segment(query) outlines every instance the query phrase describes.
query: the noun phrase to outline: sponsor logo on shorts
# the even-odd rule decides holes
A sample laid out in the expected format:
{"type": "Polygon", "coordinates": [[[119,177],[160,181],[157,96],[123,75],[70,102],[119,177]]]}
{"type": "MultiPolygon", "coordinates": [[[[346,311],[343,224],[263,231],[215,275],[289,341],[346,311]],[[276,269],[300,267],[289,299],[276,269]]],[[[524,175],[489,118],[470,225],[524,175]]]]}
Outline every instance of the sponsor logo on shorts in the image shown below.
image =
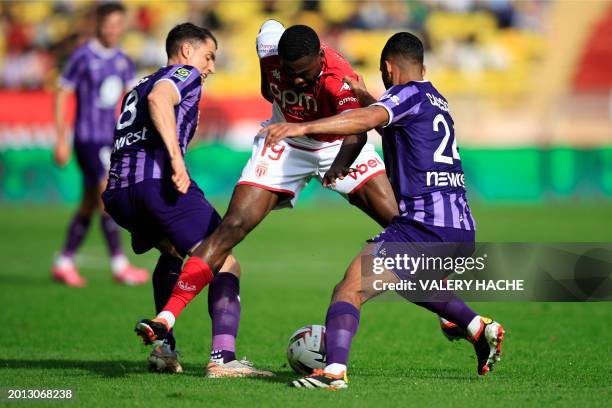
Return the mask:
{"type": "Polygon", "coordinates": [[[263,177],[267,174],[268,168],[266,165],[261,164],[257,164],[255,168],[255,175],[259,178],[263,177]]]}
{"type": "Polygon", "coordinates": [[[349,177],[355,180],[364,175],[370,171],[370,169],[375,169],[384,165],[377,156],[375,159],[370,159],[363,163],[355,164],[351,166],[355,171],[349,173],[349,177]]]}
{"type": "Polygon", "coordinates": [[[184,291],[189,292],[195,292],[197,288],[196,289],[196,285],[192,285],[181,280],[179,280],[178,283],[179,288],[184,291]]]}
{"type": "Polygon", "coordinates": [[[192,71],[182,67],[180,68],[179,68],[173,73],[172,77],[176,78],[183,82],[188,79],[188,78],[191,74],[192,71]]]}

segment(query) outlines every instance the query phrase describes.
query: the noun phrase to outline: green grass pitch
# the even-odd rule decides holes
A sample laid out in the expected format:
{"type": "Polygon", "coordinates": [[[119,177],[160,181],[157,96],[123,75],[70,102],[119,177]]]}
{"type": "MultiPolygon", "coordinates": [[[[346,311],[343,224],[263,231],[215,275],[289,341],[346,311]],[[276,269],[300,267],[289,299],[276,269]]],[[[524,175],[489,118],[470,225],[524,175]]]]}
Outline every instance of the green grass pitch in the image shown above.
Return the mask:
{"type": "MultiPolygon", "coordinates": [[[[378,227],[356,210],[343,205],[275,212],[235,251],[242,265],[242,314],[237,353],[278,374],[274,379],[210,380],[202,377],[210,346],[210,325],[204,292],[186,311],[176,327],[178,347],[182,351],[185,374],[172,376],[147,373],[145,361],[149,350],[142,345],[132,331],[136,319],[152,316],[153,306],[150,285],[134,288],[117,286],[111,282],[103,241],[96,224],[80,253],[79,262],[90,286],[79,291],[52,283],[48,274],[52,256],[61,244],[70,211],[66,209],[0,207],[0,305],[2,328],[0,339],[0,388],[75,388],[77,399],[68,406],[311,406],[322,405],[347,406],[395,405],[412,406],[520,406],[563,405],[606,406],[612,396],[612,332],[609,325],[612,310],[609,303],[482,303],[473,305],[481,313],[495,317],[507,327],[504,357],[492,375],[478,378],[471,346],[464,342],[451,344],[442,337],[432,314],[410,304],[398,302],[373,302],[365,306],[351,355],[350,389],[336,392],[289,389],[285,383],[294,376],[285,361],[286,342],[292,331],[305,324],[323,324],[331,290],[364,240],[378,232],[378,227]]],[[[611,241],[611,204],[574,205],[546,207],[530,206],[475,207],[480,241],[611,241]]],[[[132,258],[136,264],[153,268],[156,254],[132,258]]]]}

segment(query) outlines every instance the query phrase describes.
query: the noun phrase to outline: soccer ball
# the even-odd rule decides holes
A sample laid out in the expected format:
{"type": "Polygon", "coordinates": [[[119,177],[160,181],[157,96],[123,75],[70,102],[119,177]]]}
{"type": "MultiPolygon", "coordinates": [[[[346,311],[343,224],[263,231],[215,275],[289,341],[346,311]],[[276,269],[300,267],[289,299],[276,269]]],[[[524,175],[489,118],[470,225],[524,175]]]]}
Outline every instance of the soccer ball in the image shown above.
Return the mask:
{"type": "Polygon", "coordinates": [[[312,373],[314,369],[323,369],[325,365],[326,354],[325,349],[325,326],[319,325],[309,325],[301,328],[294,332],[290,338],[287,353],[288,362],[295,372],[299,374],[303,374],[307,375],[312,373]]]}

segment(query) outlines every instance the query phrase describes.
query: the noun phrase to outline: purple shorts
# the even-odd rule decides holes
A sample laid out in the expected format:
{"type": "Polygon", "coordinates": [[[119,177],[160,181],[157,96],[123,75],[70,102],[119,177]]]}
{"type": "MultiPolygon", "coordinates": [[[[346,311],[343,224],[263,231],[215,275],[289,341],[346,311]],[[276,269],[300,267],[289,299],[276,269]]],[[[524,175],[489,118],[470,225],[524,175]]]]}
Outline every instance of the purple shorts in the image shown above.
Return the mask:
{"type": "MultiPolygon", "coordinates": [[[[402,217],[395,217],[389,226],[376,236],[367,242],[376,244],[371,254],[380,258],[402,258],[406,257],[415,258],[438,258],[442,259],[449,258],[470,257],[475,251],[475,231],[455,228],[433,226],[402,217]]],[[[403,268],[389,268],[400,280],[411,279],[424,276],[431,278],[445,278],[449,273],[445,270],[430,270],[418,272],[403,268]]]]}
{"type": "Polygon", "coordinates": [[[367,241],[372,243],[381,242],[393,242],[397,243],[424,242],[438,243],[447,242],[453,243],[464,242],[475,242],[475,231],[471,230],[464,230],[456,228],[440,227],[426,224],[399,216],[393,218],[392,222],[383,231],[373,238],[367,241]]]}
{"type": "Polygon", "coordinates": [[[110,164],[110,155],[112,149],[110,145],[101,143],[77,143],[74,144],[74,149],[78,164],[81,169],[85,188],[97,188],[107,177],[110,164]]]}
{"type": "Polygon", "coordinates": [[[130,232],[132,237],[132,246],[135,253],[140,254],[149,250],[167,238],[183,257],[187,254],[198,244],[213,232],[221,222],[221,217],[214,208],[206,199],[202,192],[193,179],[186,194],[181,194],[175,190],[173,184],[168,180],[148,179],[139,183],[123,188],[106,190],[102,195],[106,210],[118,224],[130,232]]]}

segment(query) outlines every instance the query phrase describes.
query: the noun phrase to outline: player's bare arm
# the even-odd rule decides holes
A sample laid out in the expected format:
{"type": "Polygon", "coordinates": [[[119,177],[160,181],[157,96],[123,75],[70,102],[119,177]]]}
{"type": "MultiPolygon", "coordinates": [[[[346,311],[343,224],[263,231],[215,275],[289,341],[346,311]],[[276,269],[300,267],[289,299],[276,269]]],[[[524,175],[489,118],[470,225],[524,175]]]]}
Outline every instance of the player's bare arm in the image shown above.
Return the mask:
{"type": "Polygon", "coordinates": [[[168,81],[159,81],[147,97],[151,118],[163,141],[169,154],[173,171],[172,179],[176,189],[182,193],[186,192],[190,184],[190,179],[185,167],[184,162],[178,142],[176,131],[176,121],[174,108],[180,101],[179,95],[173,84],[168,81]]]}
{"type": "Polygon", "coordinates": [[[66,135],[68,126],[67,126],[65,113],[66,109],[67,98],[71,95],[72,91],[63,87],[58,87],[55,93],[54,113],[57,138],[56,145],[54,151],[54,160],[58,166],[62,166],[66,165],[70,158],[71,154],[71,147],[66,135]]]}
{"type": "Polygon", "coordinates": [[[363,132],[362,134],[346,136],[338,153],[329,169],[325,174],[323,180],[323,187],[335,186],[335,179],[342,179],[351,172],[350,165],[355,162],[363,147],[367,142],[367,135],[363,132]]]}
{"type": "Polygon", "coordinates": [[[298,123],[280,123],[268,125],[260,130],[259,134],[263,134],[267,132],[266,139],[266,145],[272,146],[289,137],[301,137],[313,134],[353,135],[363,133],[375,128],[386,124],[389,120],[389,114],[386,109],[380,106],[368,106],[368,107],[357,109],[338,115],[310,122],[298,123]]]}

